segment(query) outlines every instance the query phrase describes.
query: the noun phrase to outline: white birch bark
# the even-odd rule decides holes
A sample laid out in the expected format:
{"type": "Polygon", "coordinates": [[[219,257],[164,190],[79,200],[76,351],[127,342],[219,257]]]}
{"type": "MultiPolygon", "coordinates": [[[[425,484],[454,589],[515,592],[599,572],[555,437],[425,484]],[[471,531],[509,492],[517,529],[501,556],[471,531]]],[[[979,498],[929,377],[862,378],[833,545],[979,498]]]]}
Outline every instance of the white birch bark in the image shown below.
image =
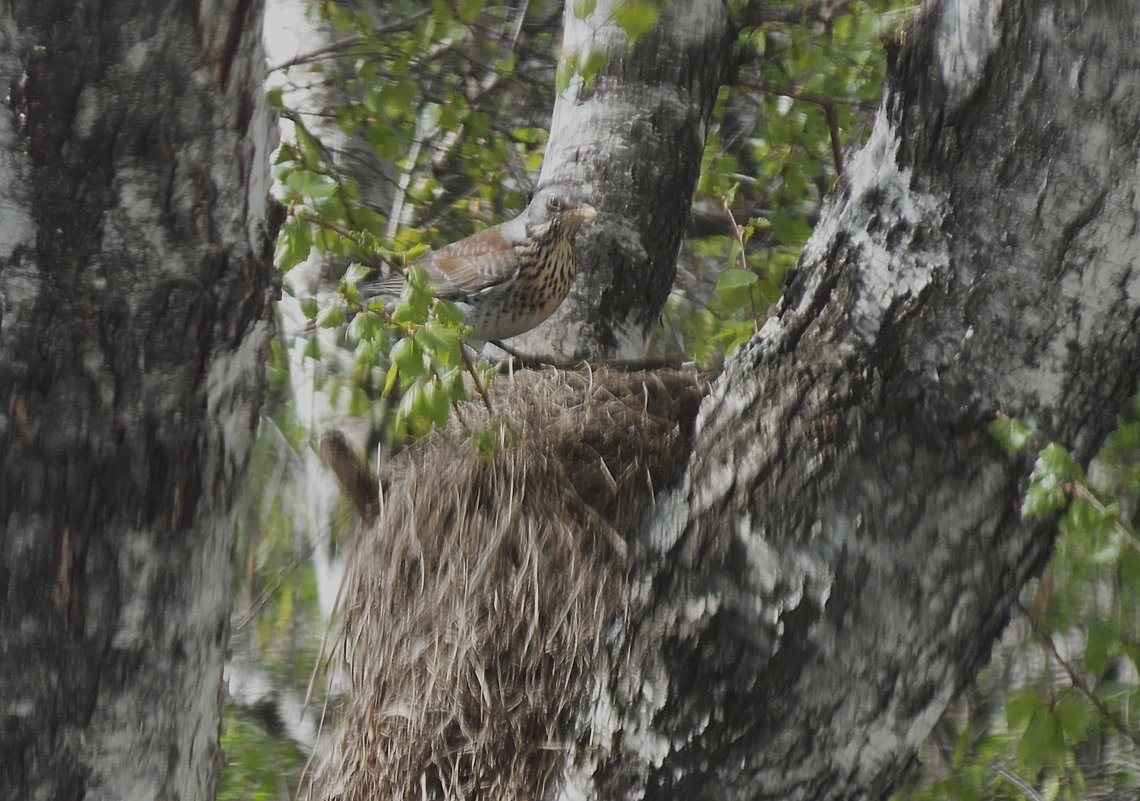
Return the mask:
{"type": "Polygon", "coordinates": [[[39,1],[0,6],[0,83],[7,93],[0,115],[0,648],[0,797],[15,799],[210,799],[220,763],[218,740],[229,605],[233,501],[250,451],[260,403],[274,294],[268,156],[274,133],[264,102],[260,0],[131,4],[39,1]]]}
{"type": "Polygon", "coordinates": [[[895,788],[946,705],[984,663],[1023,583],[1040,568],[1051,547],[1052,524],[1018,518],[1029,463],[1003,453],[985,429],[998,412],[1026,419],[1046,442],[1055,438],[1086,462],[1136,387],[1140,360],[1140,137],[1140,27],[1132,4],[1089,2],[1002,3],[937,2],[905,33],[875,130],[811,240],[777,317],[730,364],[704,405],[685,485],[653,511],[636,559],[625,636],[585,715],[563,799],[883,799],[895,788]]]}
{"type": "Polygon", "coordinates": [[[567,2],[563,53],[605,53],[606,64],[589,87],[577,76],[557,99],[538,189],[563,184],[575,187],[602,212],[597,221],[579,236],[581,271],[569,296],[552,318],[534,331],[512,339],[510,347],[563,360],[582,357],[641,358],[673,282],[679,245],[688,220],[709,117],[729,56],[732,35],[727,5],[717,0],[691,0],[662,4],[657,27],[631,45],[614,19],[622,0],[600,0],[588,18],[578,19],[567,2]]]}

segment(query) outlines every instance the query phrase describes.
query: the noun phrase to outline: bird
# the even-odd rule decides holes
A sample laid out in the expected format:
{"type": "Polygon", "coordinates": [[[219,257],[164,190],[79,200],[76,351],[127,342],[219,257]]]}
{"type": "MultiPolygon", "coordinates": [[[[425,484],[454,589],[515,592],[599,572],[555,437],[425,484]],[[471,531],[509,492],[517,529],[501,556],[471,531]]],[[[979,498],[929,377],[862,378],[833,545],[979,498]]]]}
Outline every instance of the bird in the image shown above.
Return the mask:
{"type": "MultiPolygon", "coordinates": [[[[464,315],[464,323],[471,327],[468,338],[483,341],[500,341],[528,331],[546,320],[563,302],[579,269],[575,238],[581,226],[597,217],[596,209],[587,202],[552,193],[544,200],[531,206],[517,217],[425,254],[414,261],[412,265],[422,268],[434,284],[436,297],[453,302],[464,315]]],[[[403,284],[403,275],[396,274],[359,287],[363,298],[399,294],[403,284]]]]}

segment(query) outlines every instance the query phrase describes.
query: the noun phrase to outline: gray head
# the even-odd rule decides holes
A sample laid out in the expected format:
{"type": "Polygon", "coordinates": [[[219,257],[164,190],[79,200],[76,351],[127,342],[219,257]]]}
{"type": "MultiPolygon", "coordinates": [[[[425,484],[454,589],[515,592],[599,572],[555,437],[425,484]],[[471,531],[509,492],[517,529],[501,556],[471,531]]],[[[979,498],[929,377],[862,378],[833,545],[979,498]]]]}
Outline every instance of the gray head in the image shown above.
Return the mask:
{"type": "Polygon", "coordinates": [[[549,191],[535,198],[520,218],[525,218],[525,228],[528,238],[534,239],[549,236],[566,236],[572,238],[583,224],[592,220],[598,215],[595,208],[583,199],[572,195],[549,191]]]}

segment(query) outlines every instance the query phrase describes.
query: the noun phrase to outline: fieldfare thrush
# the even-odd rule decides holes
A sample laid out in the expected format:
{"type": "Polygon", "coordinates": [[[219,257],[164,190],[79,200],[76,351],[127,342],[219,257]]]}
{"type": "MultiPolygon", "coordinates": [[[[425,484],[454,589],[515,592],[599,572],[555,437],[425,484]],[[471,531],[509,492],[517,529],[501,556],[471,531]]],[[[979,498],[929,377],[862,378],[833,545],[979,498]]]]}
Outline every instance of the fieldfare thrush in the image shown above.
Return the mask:
{"type": "MultiPolygon", "coordinates": [[[[413,263],[424,270],[436,286],[436,296],[454,303],[464,314],[466,324],[472,327],[471,338],[479,340],[502,340],[530,330],[548,318],[565,299],[578,268],[574,239],[580,227],[597,215],[589,204],[555,195],[529,208],[520,216],[423,255],[413,263]]],[[[360,287],[363,297],[398,294],[404,280],[400,274],[360,287]]]]}

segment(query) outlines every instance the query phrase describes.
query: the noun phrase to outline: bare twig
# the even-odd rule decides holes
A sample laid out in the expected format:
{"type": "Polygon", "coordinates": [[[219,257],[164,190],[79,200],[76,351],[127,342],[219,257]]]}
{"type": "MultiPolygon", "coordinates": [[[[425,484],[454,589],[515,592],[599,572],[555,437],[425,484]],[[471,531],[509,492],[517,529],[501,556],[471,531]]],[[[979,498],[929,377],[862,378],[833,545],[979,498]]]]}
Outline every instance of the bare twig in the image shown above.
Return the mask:
{"type": "Polygon", "coordinates": [[[1000,763],[996,762],[989,766],[996,774],[1004,778],[1017,787],[1029,801],[1044,801],[1041,795],[1025,780],[1011,770],[1000,763]]]}
{"type": "Polygon", "coordinates": [[[467,352],[465,346],[461,345],[460,350],[465,367],[471,376],[477,389],[488,412],[492,414],[494,413],[489,397],[485,388],[480,380],[467,352]]]}
{"type": "Polygon", "coordinates": [[[844,174],[844,169],[843,156],[840,144],[840,135],[837,111],[834,103],[829,101],[821,104],[823,110],[828,124],[833,157],[835,163],[837,175],[842,178],[844,174]]]}
{"type": "MultiPolygon", "coordinates": [[[[305,54],[300,54],[295,57],[270,68],[270,72],[284,70],[291,67],[314,62],[327,57],[340,54],[348,48],[364,44],[364,37],[354,35],[342,39],[323,47],[305,54]]],[[[390,34],[410,30],[416,23],[430,14],[430,10],[423,10],[406,19],[386,25],[374,28],[372,34],[378,38],[390,34]]]]}
{"type": "Polygon", "coordinates": [[[495,340],[488,340],[491,344],[508,354],[512,358],[499,362],[500,372],[512,372],[517,369],[540,369],[550,367],[563,370],[577,370],[586,367],[597,367],[602,366],[626,372],[633,372],[651,370],[682,370],[696,367],[693,362],[683,362],[673,359],[618,359],[591,361],[583,360],[563,361],[532,356],[520,352],[495,340]]]}

